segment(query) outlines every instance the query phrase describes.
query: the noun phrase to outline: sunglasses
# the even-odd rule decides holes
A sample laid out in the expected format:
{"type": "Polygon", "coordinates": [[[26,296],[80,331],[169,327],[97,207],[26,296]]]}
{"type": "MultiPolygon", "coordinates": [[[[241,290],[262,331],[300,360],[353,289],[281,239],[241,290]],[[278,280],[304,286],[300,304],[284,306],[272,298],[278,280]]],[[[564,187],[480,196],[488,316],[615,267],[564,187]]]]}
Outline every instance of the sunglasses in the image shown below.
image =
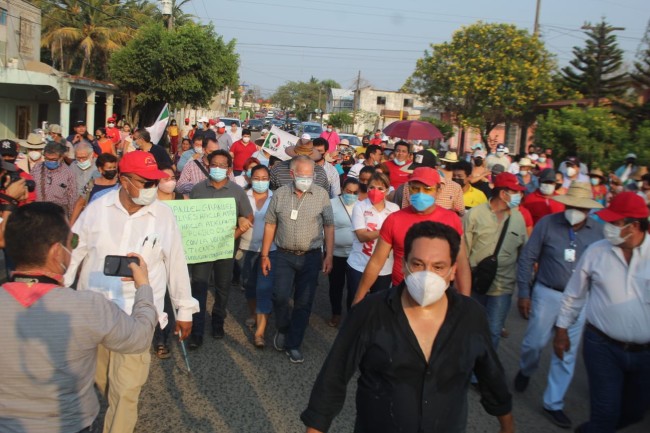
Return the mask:
{"type": "Polygon", "coordinates": [[[149,189],[158,186],[159,182],[159,180],[147,180],[143,181],[138,179],[134,179],[130,177],[126,176],[123,177],[126,177],[133,185],[133,181],[135,181],[141,184],[142,184],[144,189],[149,189]]]}

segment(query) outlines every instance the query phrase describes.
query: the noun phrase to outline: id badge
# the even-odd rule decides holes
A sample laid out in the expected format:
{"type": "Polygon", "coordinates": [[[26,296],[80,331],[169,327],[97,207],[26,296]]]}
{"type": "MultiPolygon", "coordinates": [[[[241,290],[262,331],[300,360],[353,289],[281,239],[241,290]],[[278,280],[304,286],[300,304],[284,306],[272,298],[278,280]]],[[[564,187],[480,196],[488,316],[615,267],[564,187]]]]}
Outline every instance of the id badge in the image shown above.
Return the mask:
{"type": "Polygon", "coordinates": [[[298,210],[292,210],[290,216],[291,220],[297,220],[298,214],[298,210]]]}
{"type": "Polygon", "coordinates": [[[570,248],[564,250],[564,260],[567,262],[575,262],[576,256],[576,250],[574,249],[570,249],[570,248]]]}

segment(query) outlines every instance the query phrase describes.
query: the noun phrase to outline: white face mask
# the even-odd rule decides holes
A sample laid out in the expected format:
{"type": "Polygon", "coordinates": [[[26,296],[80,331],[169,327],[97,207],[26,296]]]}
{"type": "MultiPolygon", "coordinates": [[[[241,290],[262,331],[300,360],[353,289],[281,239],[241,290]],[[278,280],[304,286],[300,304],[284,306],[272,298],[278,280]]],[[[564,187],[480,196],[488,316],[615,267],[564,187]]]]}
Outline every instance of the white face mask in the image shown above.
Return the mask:
{"type": "Polygon", "coordinates": [[[441,299],[449,285],[449,284],[444,278],[433,272],[429,271],[419,271],[412,274],[406,265],[406,270],[408,274],[405,278],[405,282],[410,296],[421,306],[426,307],[436,302],[441,299]]]}
{"type": "Polygon", "coordinates": [[[332,132],[332,128],[327,128],[327,132],[330,133],[328,132],[332,132]]]}
{"type": "Polygon", "coordinates": [[[112,128],[116,125],[113,123],[108,123],[108,127],[111,128],[112,128]]]}
{"type": "Polygon", "coordinates": [[[29,151],[28,154],[29,158],[33,161],[37,161],[38,160],[42,157],[42,153],[39,151],[31,150],[33,151],[29,151]]]}
{"type": "Polygon", "coordinates": [[[194,147],[194,152],[201,155],[202,153],[203,155],[203,150],[202,146],[196,146],[198,147],[194,147]]]}
{"type": "Polygon", "coordinates": [[[553,195],[555,191],[555,184],[550,184],[542,183],[539,188],[542,195],[553,195]]]}
{"type": "MultiPolygon", "coordinates": [[[[136,205],[146,206],[154,202],[157,198],[157,193],[158,189],[153,187],[146,189],[139,189],[139,197],[131,197],[131,199],[136,205]]],[[[130,179],[129,180],[127,176],[128,181],[133,185],[130,179]]]]}
{"type": "Polygon", "coordinates": [[[242,140],[243,143],[248,143],[250,141],[250,137],[243,137],[242,140]]]}
{"type": "Polygon", "coordinates": [[[573,226],[581,223],[586,219],[587,215],[583,212],[579,210],[575,209],[567,209],[564,213],[566,219],[569,223],[569,224],[573,226]]]}
{"type": "Polygon", "coordinates": [[[568,177],[572,177],[576,175],[577,173],[577,172],[576,168],[572,167],[568,167],[567,170],[567,175],[568,177]]]}
{"type": "Polygon", "coordinates": [[[313,182],[313,178],[309,177],[295,177],[295,178],[294,182],[297,189],[303,192],[307,191],[311,186],[313,182]]]}
{"type": "Polygon", "coordinates": [[[605,223],[603,229],[603,235],[612,245],[617,246],[625,242],[626,240],[631,234],[626,235],[628,236],[622,237],[620,235],[621,232],[627,225],[620,227],[614,225],[610,223],[605,223]]]}
{"type": "Polygon", "coordinates": [[[496,156],[500,158],[504,156],[504,152],[500,151],[497,151],[496,154],[496,156]]]}

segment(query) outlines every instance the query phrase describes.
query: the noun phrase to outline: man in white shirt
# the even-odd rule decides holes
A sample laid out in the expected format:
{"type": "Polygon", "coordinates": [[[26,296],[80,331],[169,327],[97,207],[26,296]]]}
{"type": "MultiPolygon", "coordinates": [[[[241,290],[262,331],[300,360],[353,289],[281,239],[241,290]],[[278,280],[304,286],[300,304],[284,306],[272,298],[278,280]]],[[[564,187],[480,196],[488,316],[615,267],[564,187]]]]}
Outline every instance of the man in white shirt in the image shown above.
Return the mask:
{"type": "Polygon", "coordinates": [[[647,233],[649,212],[643,199],[633,192],[623,192],[614,197],[607,208],[596,213],[605,223],[603,240],[593,243],[583,254],[564,292],[561,311],[556,323],[554,343],[555,353],[561,360],[571,345],[567,330],[578,318],[583,306],[586,310],[586,328],[584,336],[583,353],[589,381],[590,399],[590,420],[579,427],[575,432],[612,432],[641,421],[650,403],[650,305],[650,238],[647,233]]]}
{"type": "MultiPolygon", "coordinates": [[[[70,265],[65,275],[65,285],[71,285],[80,266],[81,268],[77,289],[97,291],[115,303],[129,315],[132,311],[136,292],[133,282],[122,281],[120,277],[105,276],[103,272],[105,257],[109,255],[125,255],[130,252],[136,252],[144,258],[149,268],[149,277],[161,328],[167,326],[167,316],[164,312],[164,299],[167,286],[173,306],[178,309],[175,333],[184,338],[190,335],[192,324],[192,314],[199,311],[198,302],[191,296],[189,275],[179,229],[171,209],[161,202],[156,200],[158,180],[170,176],[158,169],[153,155],[143,151],[134,151],[124,155],[119,165],[121,188],[106,194],[89,205],[71,229],[78,237],[78,245],[73,251],[70,265]]],[[[104,433],[128,433],[133,431],[137,420],[137,403],[140,391],[148,376],[150,361],[149,349],[139,354],[127,355],[113,352],[100,345],[98,352],[95,381],[100,391],[106,395],[109,406],[105,416],[104,433]]]]}

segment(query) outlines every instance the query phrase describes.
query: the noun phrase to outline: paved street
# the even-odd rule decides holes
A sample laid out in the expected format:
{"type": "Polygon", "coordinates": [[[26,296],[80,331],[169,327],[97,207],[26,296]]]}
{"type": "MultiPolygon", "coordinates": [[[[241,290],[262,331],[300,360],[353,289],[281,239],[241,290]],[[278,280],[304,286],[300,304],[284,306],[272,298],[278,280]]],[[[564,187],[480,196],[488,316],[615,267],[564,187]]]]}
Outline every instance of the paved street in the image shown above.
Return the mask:
{"type": "MultiPolygon", "coordinates": [[[[143,391],[137,432],[299,432],[305,430],[298,416],[306,406],[312,385],[337,331],[324,324],[329,317],[329,301],[327,295],[327,282],[324,278],[319,288],[310,324],[303,347],[305,362],[301,365],[292,365],[284,353],[276,352],[272,347],[273,325],[267,331],[267,349],[256,350],[251,343],[251,334],[243,324],[247,314],[243,293],[234,287],[231,293],[229,315],[226,324],[226,338],[221,341],[212,340],[208,334],[203,346],[198,351],[189,353],[193,376],[187,377],[179,347],[174,345],[172,358],[164,361],[153,358],[150,378],[143,391]]],[[[514,396],[514,414],[518,431],[528,433],[565,432],[549,423],[541,412],[541,398],[545,384],[545,376],[541,370],[532,380],[526,394],[514,396]]],[[[507,326],[512,336],[502,341],[499,352],[510,382],[516,373],[519,348],[526,322],[512,309],[507,326]]],[[[567,399],[566,411],[576,424],[588,417],[588,390],[584,367],[581,362],[567,399]]],[[[499,430],[496,419],[487,415],[480,406],[478,394],[470,390],[468,432],[495,432],[499,430]]],[[[355,381],[354,377],[350,384],[345,407],[332,426],[331,432],[351,432],[353,428],[355,381]]],[[[643,424],[623,431],[627,433],[650,432],[650,419],[643,424]]],[[[544,370],[548,362],[548,355],[542,364],[544,370]]],[[[208,311],[212,301],[210,297],[208,311]]]]}

